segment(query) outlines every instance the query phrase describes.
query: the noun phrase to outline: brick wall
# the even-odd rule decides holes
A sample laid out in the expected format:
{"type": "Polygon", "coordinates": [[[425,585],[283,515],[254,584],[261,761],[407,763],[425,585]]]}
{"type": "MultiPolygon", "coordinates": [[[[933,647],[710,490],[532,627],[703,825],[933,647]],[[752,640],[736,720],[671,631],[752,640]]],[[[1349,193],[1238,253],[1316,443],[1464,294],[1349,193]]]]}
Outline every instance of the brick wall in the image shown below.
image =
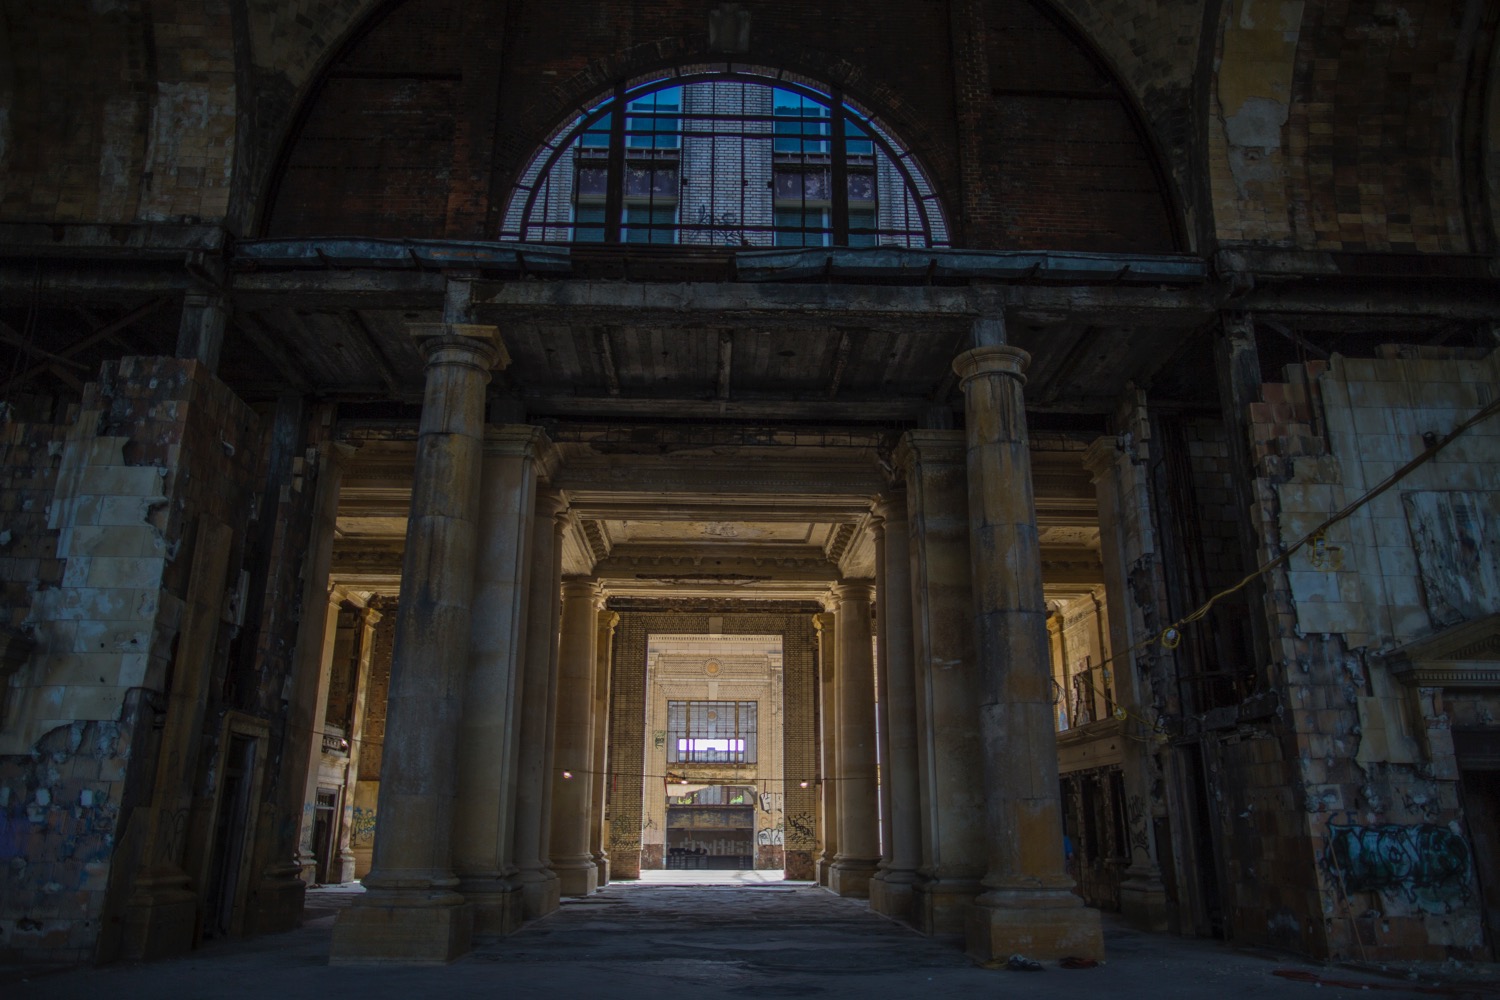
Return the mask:
{"type": "MultiPolygon", "coordinates": [[[[469,104],[488,93],[473,77],[495,68],[468,58],[467,49],[486,40],[470,36],[462,0],[407,0],[333,64],[290,152],[266,229],[276,235],[339,234],[489,238],[498,232],[510,185],[544,138],[579,107],[606,94],[618,80],[676,64],[706,61],[707,24],[701,6],[682,2],[612,9],[586,4],[511,3],[503,24],[479,25],[504,37],[493,158],[476,161],[469,104]],[[471,174],[481,168],[494,185],[481,192],[471,174]]],[[[983,192],[961,203],[948,12],[940,5],[882,7],[839,2],[812,10],[801,4],[775,3],[755,6],[747,64],[785,67],[842,87],[918,151],[949,211],[950,227],[967,246],[1168,251],[1175,241],[1149,145],[1136,126],[1128,97],[1073,41],[1067,32],[1025,0],[998,0],[976,8],[993,43],[984,72],[995,79],[972,95],[983,192]],[[898,16],[904,28],[894,33],[887,26],[898,16]]]]}
{"type": "MultiPolygon", "coordinates": [[[[1490,423],[1475,427],[1443,454],[1327,532],[1325,546],[1302,549],[1266,577],[1273,652],[1272,675],[1282,695],[1281,750],[1293,773],[1246,780],[1253,762],[1226,762],[1225,789],[1260,786],[1259,798],[1229,796],[1228,809],[1253,808],[1274,881],[1266,886],[1266,870],[1242,877],[1239,931],[1245,938],[1343,957],[1483,957],[1485,949],[1452,743],[1442,689],[1406,689],[1371,655],[1497,610],[1493,592],[1463,606],[1442,539],[1430,533],[1461,496],[1471,498],[1472,531],[1486,537],[1497,530],[1491,469],[1500,445],[1500,428],[1490,423]],[[1380,850],[1407,851],[1415,866],[1454,863],[1425,885],[1372,871],[1358,861],[1380,850]]],[[[1288,367],[1288,381],[1266,385],[1249,415],[1256,468],[1254,519],[1263,538],[1263,555],[1280,551],[1425,448],[1423,432],[1443,434],[1484,404],[1500,384],[1495,358],[1469,358],[1461,351],[1388,348],[1376,359],[1342,359],[1288,367]]],[[[1486,553],[1462,572],[1484,575],[1486,553]]]]}
{"type": "MultiPolygon", "coordinates": [[[[106,955],[118,926],[105,898],[120,903],[145,850],[142,806],[151,802],[159,715],[172,673],[189,668],[176,660],[176,642],[189,593],[194,526],[206,518],[243,538],[259,468],[259,421],[225,386],[194,362],[157,358],[131,358],[105,366],[98,381],[87,386],[76,420],[66,428],[10,428],[13,438],[32,446],[9,452],[25,488],[10,493],[24,510],[16,523],[46,509],[47,522],[27,525],[36,556],[0,555],[0,564],[43,563],[62,568],[54,583],[40,572],[22,622],[35,637],[36,652],[12,677],[0,757],[0,851],[6,852],[0,910],[0,952],[16,957],[82,960],[106,955]],[[40,503],[53,476],[56,490],[40,503]]],[[[205,675],[222,676],[230,626],[223,622],[205,675]]],[[[170,845],[154,844],[171,863],[186,865],[190,848],[180,836],[170,845]]],[[[20,591],[4,593],[12,621],[22,608],[20,591]]],[[[237,566],[240,553],[237,541],[228,565],[237,566]]]]}

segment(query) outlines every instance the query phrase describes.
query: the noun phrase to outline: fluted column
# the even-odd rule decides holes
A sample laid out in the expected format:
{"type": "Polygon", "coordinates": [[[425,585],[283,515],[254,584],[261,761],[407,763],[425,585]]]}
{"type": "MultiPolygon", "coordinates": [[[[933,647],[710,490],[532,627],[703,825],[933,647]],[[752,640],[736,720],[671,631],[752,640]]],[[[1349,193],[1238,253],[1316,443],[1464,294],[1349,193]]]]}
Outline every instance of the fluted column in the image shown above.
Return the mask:
{"type": "Polygon", "coordinates": [[[820,763],[822,778],[819,788],[820,827],[822,839],[822,847],[816,866],[817,882],[828,887],[838,845],[837,756],[837,698],[836,615],[827,612],[812,616],[818,644],[820,715],[820,763]]]}
{"type": "Polygon", "coordinates": [[[872,584],[863,581],[843,583],[832,590],[838,603],[836,628],[838,712],[838,772],[836,776],[840,845],[831,872],[829,888],[843,896],[868,897],[870,881],[881,859],[876,781],[877,767],[874,674],[871,628],[872,584]]]}
{"type": "Polygon", "coordinates": [[[559,518],[564,516],[565,500],[554,490],[539,490],[533,530],[533,554],[527,611],[528,620],[519,734],[514,849],[522,891],[524,917],[531,920],[554,910],[560,902],[557,875],[550,869],[545,844],[550,798],[548,776],[551,724],[549,718],[554,682],[557,610],[559,604],[561,552],[557,543],[559,518]]]}
{"type": "Polygon", "coordinates": [[[1083,907],[1064,868],[1055,729],[1051,711],[1051,681],[1040,561],[1022,388],[1029,355],[1016,347],[980,346],[960,356],[954,365],[965,399],[970,534],[976,653],[980,674],[980,730],[984,751],[983,784],[986,806],[987,873],[967,926],[967,949],[972,958],[988,964],[1020,951],[1032,958],[1103,957],[1099,913],[1083,907]]]}
{"type": "Polygon", "coordinates": [[[883,496],[875,508],[881,523],[877,541],[877,699],[880,729],[883,853],[881,869],[871,884],[871,905],[874,910],[902,919],[910,919],[922,855],[913,626],[911,601],[909,539],[904,490],[883,496]]]}
{"type": "Polygon", "coordinates": [[[608,790],[609,757],[608,752],[609,728],[609,704],[614,634],[620,620],[619,613],[603,610],[597,618],[595,685],[593,707],[593,741],[590,813],[591,849],[598,872],[598,886],[603,887],[609,880],[608,834],[605,819],[608,790]]]}
{"type": "Polygon", "coordinates": [[[561,896],[578,897],[590,895],[597,887],[597,870],[591,847],[590,829],[593,749],[593,709],[595,694],[597,618],[600,590],[598,582],[588,578],[569,578],[563,582],[559,655],[559,672],[550,848],[551,867],[559,876],[561,896]]]}
{"type": "Polygon", "coordinates": [[[366,890],[335,924],[331,960],[337,963],[378,961],[445,962],[469,949],[473,914],[457,891],[451,856],[456,734],[460,718],[463,671],[468,658],[484,421],[485,386],[502,351],[494,328],[463,324],[416,324],[412,329],[427,360],[425,396],[419,432],[396,627],[372,871],[363,880],[366,890]]]}

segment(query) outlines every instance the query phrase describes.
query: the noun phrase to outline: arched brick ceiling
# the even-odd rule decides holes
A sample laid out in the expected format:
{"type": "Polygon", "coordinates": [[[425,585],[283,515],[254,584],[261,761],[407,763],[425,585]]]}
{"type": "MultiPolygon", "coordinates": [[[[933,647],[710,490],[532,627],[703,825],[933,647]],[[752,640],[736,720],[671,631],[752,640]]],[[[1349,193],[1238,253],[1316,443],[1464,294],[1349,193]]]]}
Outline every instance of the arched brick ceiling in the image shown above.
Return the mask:
{"type": "Polygon", "coordinates": [[[1469,59],[1484,5],[1480,0],[1338,0],[1308,8],[1303,18],[1296,55],[1294,101],[1287,128],[1292,180],[1303,188],[1292,207],[1292,221],[1300,244],[1322,248],[1353,250],[1468,251],[1456,134],[1464,100],[1469,59]]]}
{"type": "MultiPolygon", "coordinates": [[[[541,139],[573,108],[629,75],[709,58],[704,7],[693,2],[611,6],[518,0],[502,8],[456,0],[408,0],[396,5],[335,60],[320,80],[285,154],[262,229],[266,234],[492,238],[510,180],[541,139]]],[[[793,69],[837,84],[879,115],[918,152],[961,230],[958,241],[965,246],[1163,252],[1180,244],[1152,147],[1135,121],[1131,99],[1065,29],[1026,0],[990,0],[977,6],[978,31],[987,40],[985,66],[975,82],[977,164],[965,172],[958,145],[952,53],[956,23],[948,5],[843,1],[813,9],[754,6],[749,61],[793,69]]]]}

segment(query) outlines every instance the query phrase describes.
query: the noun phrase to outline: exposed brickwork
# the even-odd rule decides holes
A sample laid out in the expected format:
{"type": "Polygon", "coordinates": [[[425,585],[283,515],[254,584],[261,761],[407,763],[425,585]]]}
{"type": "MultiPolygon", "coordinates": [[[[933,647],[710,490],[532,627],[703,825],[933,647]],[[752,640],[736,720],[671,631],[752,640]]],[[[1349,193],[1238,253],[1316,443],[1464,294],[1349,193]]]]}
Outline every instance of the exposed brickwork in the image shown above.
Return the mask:
{"type": "Polygon", "coordinates": [[[1437,95],[1461,95],[1468,66],[1463,2],[1439,0],[1407,7],[1380,0],[1335,0],[1306,8],[1296,58],[1295,100],[1287,127],[1290,170],[1298,196],[1292,208],[1299,245],[1348,250],[1462,251],[1469,249],[1464,231],[1458,164],[1453,154],[1454,106],[1437,95]]]}
{"type": "MultiPolygon", "coordinates": [[[[109,958],[119,918],[105,910],[107,885],[122,905],[148,845],[158,850],[158,860],[192,870],[206,843],[189,835],[193,818],[184,814],[171,844],[145,844],[145,816],[156,760],[157,713],[175,670],[202,669],[207,677],[221,677],[228,651],[229,623],[222,622],[209,662],[184,667],[175,652],[189,593],[195,528],[202,521],[226,525],[237,539],[244,537],[259,468],[260,430],[256,416],[200,365],[168,358],[131,358],[105,367],[98,382],[89,384],[58,461],[56,490],[47,502],[50,530],[36,524],[35,545],[54,546],[63,574],[55,583],[36,582],[25,623],[35,634],[37,651],[12,679],[10,711],[28,724],[5,727],[10,756],[0,757],[0,795],[8,850],[0,925],[0,949],[22,957],[109,958]]],[[[199,733],[192,752],[214,753],[199,733]]],[[[236,541],[228,565],[238,566],[241,545],[236,541]]],[[[44,478],[31,481],[32,493],[45,486],[44,478]]]]}
{"type": "MultiPolygon", "coordinates": [[[[497,228],[511,182],[546,136],[581,105],[605,95],[619,80],[675,64],[709,61],[706,20],[697,4],[658,4],[621,11],[515,2],[504,24],[467,18],[462,0],[410,0],[399,6],[333,66],[290,157],[267,227],[272,234],[359,234],[488,238],[497,228]],[[503,57],[497,135],[475,132],[485,118],[472,106],[495,92],[473,80],[503,57]],[[498,35],[504,47],[476,60],[472,48],[486,41],[492,51],[498,35]]],[[[888,32],[878,9],[810,10],[802,5],[772,4],[755,7],[748,64],[785,67],[844,88],[851,99],[872,109],[917,150],[948,207],[951,223],[969,246],[1167,251],[1175,242],[1148,145],[1135,127],[1126,95],[1085,57],[1059,25],[1038,13],[1028,0],[1006,0],[975,6],[973,31],[951,23],[942,7],[901,8],[902,32],[888,32]],[[949,49],[953,32],[994,39],[994,45],[951,67],[949,49]],[[965,94],[959,133],[975,177],[961,184],[954,140],[954,85],[965,94]]]]}
{"type": "MultiPolygon", "coordinates": [[[[1440,689],[1403,689],[1369,653],[1431,633],[1435,623],[1428,621],[1401,492],[1392,490],[1329,531],[1326,550],[1306,549],[1269,575],[1268,611],[1273,629],[1273,682],[1282,694],[1280,751],[1293,772],[1255,770],[1270,761],[1222,759],[1226,831],[1233,822],[1229,809],[1275,810],[1256,822],[1260,848],[1263,869],[1251,873],[1245,853],[1232,890],[1241,902],[1236,927],[1245,938],[1319,954],[1370,959],[1472,957],[1486,954],[1465,835],[1450,725],[1440,689]],[[1462,875],[1429,887],[1374,889],[1341,867],[1350,857],[1334,846],[1349,838],[1414,836],[1425,829],[1457,840],[1462,875]]],[[[1288,382],[1267,384],[1249,416],[1257,472],[1255,518],[1268,553],[1277,552],[1423,449],[1422,427],[1447,429],[1476,409],[1496,378],[1488,363],[1455,358],[1443,360],[1393,350],[1377,360],[1342,359],[1288,367],[1288,382]]],[[[1479,427],[1456,450],[1421,468],[1401,485],[1405,491],[1483,489],[1471,470],[1495,445],[1494,428],[1479,427]]]]}

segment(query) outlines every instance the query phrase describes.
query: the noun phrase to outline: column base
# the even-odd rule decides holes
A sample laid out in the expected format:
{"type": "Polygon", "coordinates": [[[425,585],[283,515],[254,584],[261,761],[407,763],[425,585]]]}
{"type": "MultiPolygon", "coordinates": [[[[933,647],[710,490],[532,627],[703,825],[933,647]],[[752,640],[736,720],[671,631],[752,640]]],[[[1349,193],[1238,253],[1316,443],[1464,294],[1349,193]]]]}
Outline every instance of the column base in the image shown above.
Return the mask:
{"type": "Polygon", "coordinates": [[[384,903],[378,898],[369,902],[362,898],[338,914],[335,922],[329,960],[330,965],[401,964],[446,964],[471,950],[474,909],[466,903],[455,905],[410,905],[402,903],[384,903]]]}
{"type": "Polygon", "coordinates": [[[194,948],[197,923],[197,895],[188,888],[190,881],[184,873],[168,871],[141,874],[137,879],[134,891],[126,903],[123,915],[124,928],[121,940],[121,957],[130,960],[153,960],[185,954],[194,948]]]}
{"type": "Polygon", "coordinates": [[[825,855],[818,858],[815,863],[815,879],[819,885],[827,887],[829,884],[833,862],[834,861],[825,855]]]}
{"type": "Polygon", "coordinates": [[[522,912],[524,920],[532,920],[546,915],[559,908],[561,895],[559,879],[551,871],[539,872],[532,870],[521,873],[519,880],[521,884],[522,912]]]}
{"type": "Polygon", "coordinates": [[[1138,884],[1127,881],[1121,883],[1119,895],[1121,917],[1132,927],[1142,930],[1156,932],[1165,932],[1170,928],[1165,889],[1159,884],[1142,883],[1138,884]]]}
{"type": "Polygon", "coordinates": [[[608,884],[609,880],[610,863],[608,854],[603,852],[595,852],[593,856],[594,862],[597,872],[597,889],[602,889],[608,884]]]}
{"type": "Polygon", "coordinates": [[[966,934],[966,954],[976,962],[987,967],[1002,966],[1011,955],[1020,954],[1034,960],[1054,960],[1066,957],[1075,957],[1103,961],[1105,957],[1099,911],[1081,906],[998,908],[977,903],[969,909],[966,934]]]}
{"type": "Polygon", "coordinates": [[[356,859],[352,851],[343,851],[338,856],[331,867],[330,874],[330,881],[339,884],[345,884],[354,881],[356,859]]]}
{"type": "Polygon", "coordinates": [[[259,883],[250,894],[249,903],[246,908],[244,930],[247,936],[288,931],[300,926],[305,902],[307,885],[299,877],[300,867],[291,863],[263,870],[259,883]]]}
{"type": "Polygon", "coordinates": [[[840,896],[865,899],[869,897],[871,880],[878,870],[879,859],[837,859],[831,869],[828,888],[840,896]]]}
{"type": "Polygon", "coordinates": [[[523,906],[520,886],[512,881],[501,878],[463,879],[456,889],[473,909],[473,933],[475,937],[504,936],[515,932],[523,923],[523,906]]]}
{"type": "Polygon", "coordinates": [[[917,883],[914,888],[912,920],[915,929],[927,936],[961,934],[965,933],[969,910],[983,889],[979,876],[969,878],[951,877],[929,878],[917,883]]]}
{"type": "Polygon", "coordinates": [[[588,896],[598,890],[598,871],[591,859],[575,866],[564,863],[560,864],[554,859],[552,871],[556,872],[559,895],[572,898],[588,896]]]}
{"type": "Polygon", "coordinates": [[[913,923],[913,914],[915,903],[915,884],[918,877],[915,872],[900,872],[882,871],[871,880],[869,887],[870,906],[874,911],[908,924],[913,923]]]}

